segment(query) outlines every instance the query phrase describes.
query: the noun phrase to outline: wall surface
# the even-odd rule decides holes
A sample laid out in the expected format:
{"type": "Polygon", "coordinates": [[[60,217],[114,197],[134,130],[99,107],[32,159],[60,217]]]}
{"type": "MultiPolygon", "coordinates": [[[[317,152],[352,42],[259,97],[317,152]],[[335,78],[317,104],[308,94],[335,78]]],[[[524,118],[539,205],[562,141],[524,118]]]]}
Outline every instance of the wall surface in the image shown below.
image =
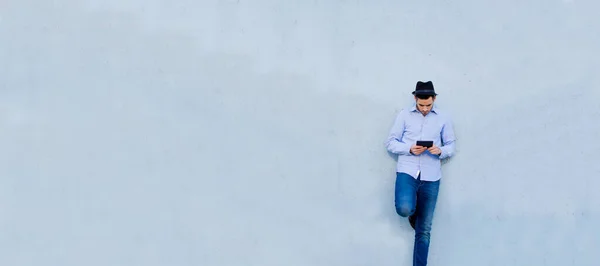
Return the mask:
{"type": "Polygon", "coordinates": [[[417,80],[432,80],[439,93],[438,105],[452,115],[458,137],[458,154],[443,165],[444,176],[432,233],[430,265],[507,265],[597,266],[600,241],[600,182],[599,144],[600,116],[600,20],[596,1],[385,1],[320,1],[316,0],[264,1],[69,0],[55,1],[6,0],[0,2],[0,265],[120,266],[231,265],[258,266],[411,265],[413,232],[408,223],[394,212],[393,195],[395,157],[387,153],[383,144],[397,112],[411,103],[411,93],[417,80]]]}

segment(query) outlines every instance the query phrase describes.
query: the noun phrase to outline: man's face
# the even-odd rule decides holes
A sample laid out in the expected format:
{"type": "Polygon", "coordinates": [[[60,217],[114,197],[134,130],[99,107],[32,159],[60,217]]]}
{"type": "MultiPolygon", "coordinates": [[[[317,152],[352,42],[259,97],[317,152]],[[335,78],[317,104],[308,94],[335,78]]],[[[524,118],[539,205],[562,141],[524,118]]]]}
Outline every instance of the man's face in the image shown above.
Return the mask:
{"type": "Polygon", "coordinates": [[[430,97],[427,99],[422,99],[415,97],[416,101],[416,105],[418,110],[419,111],[425,116],[430,112],[433,106],[435,99],[434,97],[430,97]]]}

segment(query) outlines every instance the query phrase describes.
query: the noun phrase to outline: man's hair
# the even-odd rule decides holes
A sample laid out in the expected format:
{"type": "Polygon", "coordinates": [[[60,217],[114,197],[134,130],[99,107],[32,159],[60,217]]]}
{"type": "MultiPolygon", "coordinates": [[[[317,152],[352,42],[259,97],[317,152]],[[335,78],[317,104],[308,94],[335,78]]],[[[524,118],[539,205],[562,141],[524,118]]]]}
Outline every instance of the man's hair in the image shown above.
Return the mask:
{"type": "Polygon", "coordinates": [[[433,95],[416,95],[417,98],[425,100],[430,98],[431,97],[435,98],[435,96],[433,95]]]}

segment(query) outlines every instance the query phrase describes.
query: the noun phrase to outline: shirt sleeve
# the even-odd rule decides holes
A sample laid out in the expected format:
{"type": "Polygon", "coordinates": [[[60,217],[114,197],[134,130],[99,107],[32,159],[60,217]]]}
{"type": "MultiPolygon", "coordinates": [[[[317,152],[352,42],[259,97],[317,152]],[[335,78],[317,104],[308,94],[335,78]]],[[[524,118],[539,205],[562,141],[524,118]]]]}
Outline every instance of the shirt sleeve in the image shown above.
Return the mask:
{"type": "Polygon", "coordinates": [[[406,113],[405,109],[400,111],[395,120],[385,144],[388,151],[394,154],[403,155],[410,155],[410,145],[402,141],[405,128],[405,121],[406,121],[405,117],[406,113]]]}
{"type": "Polygon", "coordinates": [[[452,122],[449,118],[445,123],[442,129],[441,133],[442,147],[440,147],[441,150],[440,159],[443,159],[451,157],[455,154],[455,148],[456,138],[452,122]]]}

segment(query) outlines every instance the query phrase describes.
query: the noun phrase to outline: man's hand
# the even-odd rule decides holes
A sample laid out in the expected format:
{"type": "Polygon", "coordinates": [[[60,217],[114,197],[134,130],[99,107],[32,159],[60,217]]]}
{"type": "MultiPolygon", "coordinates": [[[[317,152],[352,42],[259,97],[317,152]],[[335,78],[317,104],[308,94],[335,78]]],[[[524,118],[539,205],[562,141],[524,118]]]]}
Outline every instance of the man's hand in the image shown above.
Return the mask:
{"type": "Polygon", "coordinates": [[[428,151],[432,154],[436,155],[440,155],[441,153],[441,149],[435,145],[431,146],[433,147],[428,148],[428,151]]]}
{"type": "Polygon", "coordinates": [[[422,146],[413,145],[410,150],[410,152],[414,155],[419,155],[424,152],[427,148],[422,146]]]}

